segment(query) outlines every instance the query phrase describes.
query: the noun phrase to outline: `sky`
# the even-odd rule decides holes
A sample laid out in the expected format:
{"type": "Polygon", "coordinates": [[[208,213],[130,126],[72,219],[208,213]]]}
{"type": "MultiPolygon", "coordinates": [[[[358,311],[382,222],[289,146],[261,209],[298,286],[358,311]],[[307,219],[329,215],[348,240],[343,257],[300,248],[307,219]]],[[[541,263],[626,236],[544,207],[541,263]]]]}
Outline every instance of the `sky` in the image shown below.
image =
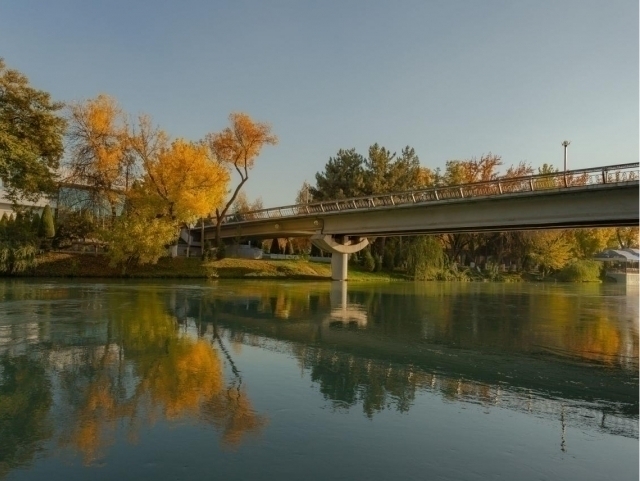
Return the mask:
{"type": "Polygon", "coordinates": [[[173,136],[196,140],[227,126],[229,113],[239,111],[271,124],[280,142],[263,150],[245,188],[250,201],[261,196],[265,207],[292,204],[304,180],[315,183],[315,175],[338,150],[353,148],[365,156],[370,145],[376,142],[395,152],[408,145],[416,149],[423,167],[442,168],[447,160],[466,159],[491,152],[502,156],[505,166],[526,161],[536,168],[547,162],[562,167],[562,140],[570,140],[568,168],[583,168],[639,161],[639,46],[637,0],[450,0],[342,1],[136,0],[102,2],[81,0],[11,0],[0,3],[0,55],[9,66],[27,75],[34,86],[65,102],[90,98],[104,92],[116,98],[127,113],[145,113],[173,136]]]}

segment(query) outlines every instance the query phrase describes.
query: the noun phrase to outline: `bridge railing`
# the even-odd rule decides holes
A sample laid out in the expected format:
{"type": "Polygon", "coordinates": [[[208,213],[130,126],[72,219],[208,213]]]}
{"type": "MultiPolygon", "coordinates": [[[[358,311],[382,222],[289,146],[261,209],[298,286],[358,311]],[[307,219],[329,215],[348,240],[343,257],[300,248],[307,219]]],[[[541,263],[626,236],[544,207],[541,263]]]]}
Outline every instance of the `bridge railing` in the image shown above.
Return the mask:
{"type": "Polygon", "coordinates": [[[300,204],[257,210],[244,213],[229,214],[222,219],[222,223],[227,224],[288,217],[310,216],[320,214],[413,204],[418,204],[451,200],[504,195],[508,194],[572,188],[613,183],[639,181],[639,163],[631,163],[610,166],[509,178],[505,177],[476,183],[448,186],[437,186],[419,190],[375,195],[306,204],[300,204]]]}

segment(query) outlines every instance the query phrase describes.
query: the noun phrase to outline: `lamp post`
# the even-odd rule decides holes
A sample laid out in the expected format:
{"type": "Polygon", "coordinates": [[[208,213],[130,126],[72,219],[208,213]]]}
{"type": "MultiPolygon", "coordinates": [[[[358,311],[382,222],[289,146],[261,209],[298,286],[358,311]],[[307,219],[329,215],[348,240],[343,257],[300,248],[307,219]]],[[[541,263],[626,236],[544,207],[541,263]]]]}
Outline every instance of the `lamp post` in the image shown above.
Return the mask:
{"type": "Polygon", "coordinates": [[[564,170],[566,173],[567,169],[567,149],[571,142],[566,140],[564,141],[563,141],[561,145],[564,147],[564,170]]]}
{"type": "Polygon", "coordinates": [[[566,176],[567,166],[567,149],[570,144],[570,141],[567,140],[563,141],[561,145],[564,147],[564,184],[566,188],[567,186],[567,180],[566,176]]]}

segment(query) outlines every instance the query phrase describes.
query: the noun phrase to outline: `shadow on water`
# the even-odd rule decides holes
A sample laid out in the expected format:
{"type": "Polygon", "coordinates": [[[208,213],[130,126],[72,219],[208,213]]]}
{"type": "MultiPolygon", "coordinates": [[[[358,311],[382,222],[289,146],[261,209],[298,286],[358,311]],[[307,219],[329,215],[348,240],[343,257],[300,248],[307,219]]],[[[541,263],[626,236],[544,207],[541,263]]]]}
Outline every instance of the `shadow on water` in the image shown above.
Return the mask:
{"type": "Polygon", "coordinates": [[[449,401],[501,407],[561,421],[563,433],[567,425],[638,438],[638,294],[613,286],[582,286],[410,283],[362,285],[299,283],[232,282],[191,284],[118,282],[88,284],[6,281],[0,289],[0,476],[29,463],[48,445],[79,454],[87,465],[101,461],[121,433],[134,442],[142,429],[160,422],[179,421],[206,425],[218,432],[221,446],[232,449],[264,431],[268,418],[253,409],[246,384],[234,360],[234,349],[246,345],[288,354],[309,377],[336,411],[359,407],[369,418],[386,409],[409,413],[419,392],[432,392],[449,401]]]}

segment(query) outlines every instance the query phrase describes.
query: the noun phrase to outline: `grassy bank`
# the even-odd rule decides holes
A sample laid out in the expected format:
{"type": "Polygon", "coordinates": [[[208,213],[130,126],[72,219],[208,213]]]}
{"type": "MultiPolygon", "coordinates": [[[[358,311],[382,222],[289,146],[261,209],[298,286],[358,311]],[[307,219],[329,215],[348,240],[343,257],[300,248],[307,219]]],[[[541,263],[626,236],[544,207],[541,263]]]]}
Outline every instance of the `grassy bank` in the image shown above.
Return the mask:
{"type": "MultiPolygon", "coordinates": [[[[37,268],[20,274],[23,277],[47,277],[126,278],[216,278],[239,279],[243,278],[258,279],[326,280],[330,278],[330,264],[318,263],[301,260],[266,260],[230,259],[203,261],[197,258],[163,258],[155,265],[129,266],[124,273],[120,267],[110,267],[107,258],[101,255],[70,253],[48,253],[39,257],[37,268]]],[[[349,280],[354,281],[388,281],[404,278],[396,274],[364,272],[356,266],[349,266],[349,280]]]]}

